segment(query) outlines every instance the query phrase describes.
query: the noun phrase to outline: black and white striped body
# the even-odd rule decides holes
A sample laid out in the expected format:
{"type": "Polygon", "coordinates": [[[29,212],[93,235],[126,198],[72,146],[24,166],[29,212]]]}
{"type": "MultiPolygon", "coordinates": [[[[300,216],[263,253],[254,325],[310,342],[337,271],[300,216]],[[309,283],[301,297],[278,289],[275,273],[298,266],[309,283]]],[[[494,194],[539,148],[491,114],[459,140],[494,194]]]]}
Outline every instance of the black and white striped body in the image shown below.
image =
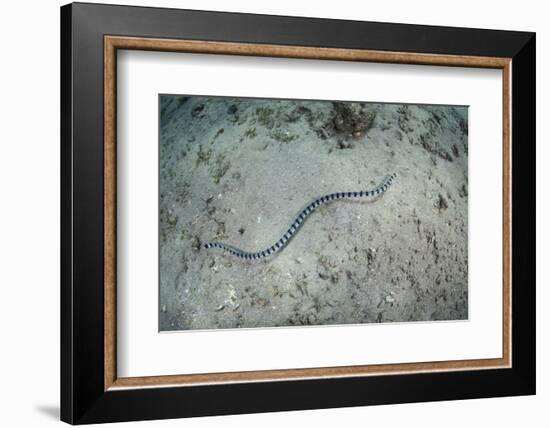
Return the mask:
{"type": "Polygon", "coordinates": [[[377,197],[385,193],[392,184],[396,177],[395,173],[386,178],[384,182],[374,189],[366,191],[334,193],[319,197],[310,203],[296,218],[290,227],[277,242],[270,247],[262,251],[254,252],[245,252],[230,245],[218,242],[209,242],[204,244],[204,249],[218,248],[224,250],[234,256],[247,260],[258,260],[270,256],[279,251],[287,245],[290,240],[297,232],[309,215],[321,205],[327,202],[340,199],[367,198],[377,197]]]}

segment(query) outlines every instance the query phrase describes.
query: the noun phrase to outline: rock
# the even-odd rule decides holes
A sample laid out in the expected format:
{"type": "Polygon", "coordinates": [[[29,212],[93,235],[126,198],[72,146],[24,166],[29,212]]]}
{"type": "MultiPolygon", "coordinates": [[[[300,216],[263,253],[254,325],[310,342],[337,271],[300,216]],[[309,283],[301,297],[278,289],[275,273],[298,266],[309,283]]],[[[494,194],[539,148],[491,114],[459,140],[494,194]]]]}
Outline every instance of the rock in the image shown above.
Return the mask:
{"type": "Polygon", "coordinates": [[[333,120],[334,128],[345,135],[355,138],[359,138],[371,128],[377,113],[370,107],[363,103],[342,103],[338,102],[334,103],[335,115],[333,120]]]}

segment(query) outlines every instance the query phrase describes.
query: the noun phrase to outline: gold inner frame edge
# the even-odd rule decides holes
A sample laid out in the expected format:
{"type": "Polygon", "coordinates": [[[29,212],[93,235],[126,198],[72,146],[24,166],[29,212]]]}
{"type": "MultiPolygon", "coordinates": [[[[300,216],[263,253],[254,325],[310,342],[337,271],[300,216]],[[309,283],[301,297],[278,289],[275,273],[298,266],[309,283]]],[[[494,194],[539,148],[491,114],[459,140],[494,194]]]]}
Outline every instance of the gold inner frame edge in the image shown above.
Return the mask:
{"type": "Polygon", "coordinates": [[[104,36],[104,390],[203,385],[210,384],[297,380],[304,379],[353,377],[431,372],[458,371],[505,368],[511,367],[511,330],[512,326],[511,311],[511,186],[512,182],[511,153],[511,87],[512,77],[511,58],[433,54],[279,45],[111,36],[104,36]],[[502,222],[503,236],[503,316],[502,324],[503,346],[501,358],[390,364],[364,365],[252,371],[119,378],[117,374],[116,271],[116,176],[116,127],[117,49],[194,53],[350,61],[501,69],[503,86],[503,214],[502,222]]]}

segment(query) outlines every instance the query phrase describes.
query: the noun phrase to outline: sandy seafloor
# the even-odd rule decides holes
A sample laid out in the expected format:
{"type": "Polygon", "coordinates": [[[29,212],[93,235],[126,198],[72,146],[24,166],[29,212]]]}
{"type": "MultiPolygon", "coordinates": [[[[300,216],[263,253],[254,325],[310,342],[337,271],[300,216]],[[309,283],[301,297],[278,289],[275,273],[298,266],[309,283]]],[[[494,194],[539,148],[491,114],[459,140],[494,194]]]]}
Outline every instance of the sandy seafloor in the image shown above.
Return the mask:
{"type": "Polygon", "coordinates": [[[168,96],[160,96],[160,330],[209,329],[449,320],[468,319],[468,144],[466,107],[383,104],[365,104],[360,108],[373,121],[354,136],[355,120],[337,127],[337,104],[328,102],[168,96]],[[376,201],[332,201],[314,212],[283,251],[262,261],[245,261],[215,249],[206,250],[200,245],[211,240],[225,242],[247,251],[264,250],[276,242],[305,205],[318,196],[334,192],[367,190],[377,186],[390,172],[399,176],[388,192],[376,201]]]}

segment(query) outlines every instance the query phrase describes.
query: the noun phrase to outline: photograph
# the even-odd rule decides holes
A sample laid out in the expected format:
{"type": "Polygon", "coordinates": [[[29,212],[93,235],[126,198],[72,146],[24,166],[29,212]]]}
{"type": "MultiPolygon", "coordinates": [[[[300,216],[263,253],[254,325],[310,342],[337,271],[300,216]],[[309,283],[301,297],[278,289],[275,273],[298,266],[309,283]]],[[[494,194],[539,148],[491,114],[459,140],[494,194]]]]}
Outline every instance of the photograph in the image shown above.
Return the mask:
{"type": "MultiPolygon", "coordinates": [[[[495,7],[454,8],[448,17],[444,9],[420,4],[328,4],[313,11],[296,1],[265,6],[146,2],[121,5],[106,3],[73,3],[39,8],[7,24],[21,40],[6,44],[8,51],[36,45],[35,35],[17,30],[11,23],[37,24],[40,46],[6,68],[15,101],[6,103],[15,112],[8,152],[7,190],[19,196],[14,215],[25,219],[21,227],[9,219],[4,222],[14,237],[10,252],[25,256],[13,267],[9,290],[31,290],[18,284],[31,272],[37,295],[3,299],[16,311],[5,319],[35,321],[9,333],[22,344],[20,332],[41,329],[38,339],[57,348],[30,366],[32,379],[48,380],[33,386],[30,400],[14,405],[9,420],[32,426],[48,424],[147,423],[224,423],[255,426],[361,424],[387,424],[390,405],[394,422],[425,426],[428,412],[439,426],[456,404],[455,426],[475,425],[479,415],[492,414],[503,427],[520,425],[526,416],[542,416],[539,383],[549,377],[538,368],[537,255],[537,209],[537,137],[538,49],[545,36],[542,14],[516,5],[495,12],[495,7]],[[51,236],[30,265],[29,248],[34,249],[37,228],[51,236]],[[60,104],[30,117],[29,99],[60,104]],[[59,286],[57,294],[45,285],[48,269],[59,286]],[[24,72],[48,63],[37,80],[24,72]],[[56,207],[49,219],[42,215],[50,201],[56,207]],[[52,323],[34,304],[53,311],[52,323]],[[55,171],[49,183],[40,168],[55,171]],[[31,97],[21,96],[21,88],[29,86],[31,97]]],[[[7,387],[28,396],[18,368],[7,387]]]]}
{"type": "Polygon", "coordinates": [[[356,101],[253,98],[180,94],[159,94],[159,332],[167,331],[448,321],[468,320],[468,106],[384,103],[356,101]]]}

